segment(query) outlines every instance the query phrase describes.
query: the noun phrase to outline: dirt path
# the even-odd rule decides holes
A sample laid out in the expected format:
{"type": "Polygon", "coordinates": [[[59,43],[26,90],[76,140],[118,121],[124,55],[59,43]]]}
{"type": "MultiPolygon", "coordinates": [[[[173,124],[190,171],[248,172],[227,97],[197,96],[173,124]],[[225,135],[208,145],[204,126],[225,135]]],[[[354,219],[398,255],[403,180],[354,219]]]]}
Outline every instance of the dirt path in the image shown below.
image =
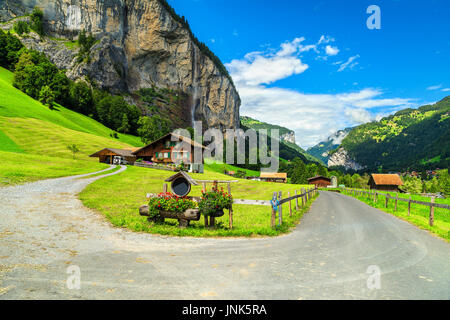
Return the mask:
{"type": "Polygon", "coordinates": [[[111,227],[103,217],[83,207],[76,195],[88,184],[101,177],[82,179],[72,177],[43,181],[0,190],[0,299],[271,299],[448,299],[450,289],[450,245],[405,222],[349,197],[323,192],[295,231],[289,235],[276,238],[244,239],[213,239],[175,238],[136,233],[111,227]],[[79,267],[81,274],[81,286],[80,290],[67,288],[67,269],[71,266],[79,267]],[[381,271],[380,288],[369,290],[367,282],[371,265],[381,271]]]}

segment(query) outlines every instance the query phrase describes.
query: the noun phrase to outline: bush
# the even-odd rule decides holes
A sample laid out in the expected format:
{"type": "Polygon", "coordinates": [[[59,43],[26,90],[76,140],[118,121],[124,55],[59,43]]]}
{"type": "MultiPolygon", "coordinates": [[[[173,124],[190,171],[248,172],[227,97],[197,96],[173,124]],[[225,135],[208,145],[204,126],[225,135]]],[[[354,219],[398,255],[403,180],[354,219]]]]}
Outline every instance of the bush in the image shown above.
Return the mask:
{"type": "Polygon", "coordinates": [[[216,212],[221,210],[230,208],[233,202],[231,194],[226,193],[221,187],[220,191],[215,184],[211,192],[202,191],[202,195],[201,200],[198,205],[201,213],[205,216],[208,216],[216,212]]]}
{"type": "Polygon", "coordinates": [[[29,33],[30,29],[30,28],[27,22],[25,21],[20,20],[20,21],[15,22],[13,27],[16,33],[20,35],[27,34],[29,33]]]}
{"type": "Polygon", "coordinates": [[[180,197],[174,194],[170,193],[160,193],[157,197],[151,198],[149,202],[149,214],[151,218],[159,217],[159,211],[168,211],[181,213],[189,209],[195,209],[197,206],[196,202],[184,197],[180,197]]]}
{"type": "Polygon", "coordinates": [[[43,104],[51,108],[49,109],[52,109],[55,101],[55,96],[53,92],[49,86],[43,86],[40,91],[39,96],[39,101],[43,104]]]}
{"type": "Polygon", "coordinates": [[[44,34],[43,19],[44,15],[42,10],[36,7],[35,7],[31,15],[31,29],[41,36],[45,35],[44,34]]]}

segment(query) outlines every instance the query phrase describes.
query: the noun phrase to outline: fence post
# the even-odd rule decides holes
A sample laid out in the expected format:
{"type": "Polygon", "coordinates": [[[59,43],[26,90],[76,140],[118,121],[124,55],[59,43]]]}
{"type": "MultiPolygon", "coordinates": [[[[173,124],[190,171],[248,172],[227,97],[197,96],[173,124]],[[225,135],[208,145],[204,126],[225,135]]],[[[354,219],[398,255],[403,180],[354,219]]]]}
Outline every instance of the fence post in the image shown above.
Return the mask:
{"type": "MultiPolygon", "coordinates": [[[[233,211],[232,204],[229,209],[229,229],[231,230],[233,227],[233,211]]],[[[228,194],[232,195],[231,194],[231,183],[229,183],[227,184],[228,188],[228,194]]]]}
{"type": "Polygon", "coordinates": [[[395,213],[397,211],[398,197],[398,193],[396,193],[395,206],[395,213]]]}
{"type": "MultiPolygon", "coordinates": [[[[209,225],[208,218],[209,217],[205,215],[204,217],[204,221],[205,227],[208,227],[209,225]]],[[[202,184],[202,191],[206,191],[206,184],[204,181],[202,184]]]]}
{"type": "Polygon", "coordinates": [[[385,208],[389,207],[388,206],[388,194],[386,194],[385,197],[385,208]]]}
{"type": "MultiPolygon", "coordinates": [[[[271,227],[274,228],[275,228],[276,220],[276,212],[274,208],[272,206],[271,219],[271,227]]],[[[277,192],[273,192],[273,196],[272,199],[275,200],[277,199],[277,192]]]]}
{"type": "Polygon", "coordinates": [[[411,197],[410,195],[408,202],[408,216],[410,216],[411,204],[411,197]]]}
{"type": "MultiPolygon", "coordinates": [[[[298,200],[297,196],[296,198],[296,211],[300,210],[299,209],[298,200]]],[[[296,197],[297,195],[297,190],[295,190],[295,195],[296,197]]]]}
{"type": "Polygon", "coordinates": [[[163,193],[167,193],[168,189],[168,185],[165,183],[163,185],[163,193]]]}
{"type": "Polygon", "coordinates": [[[302,188],[301,190],[302,194],[301,198],[302,202],[302,209],[305,205],[305,188],[302,188]]]}
{"type": "MultiPolygon", "coordinates": [[[[434,206],[432,205],[431,204],[430,208],[429,225],[432,226],[434,225],[434,206]]],[[[431,202],[432,204],[435,203],[435,198],[433,197],[431,197],[431,202]]]]}
{"type": "MultiPolygon", "coordinates": [[[[279,224],[281,227],[282,223],[282,206],[280,203],[279,208],[279,224]]],[[[279,191],[279,201],[283,200],[282,199],[282,191],[279,191]]]]}
{"type": "MultiPolygon", "coordinates": [[[[292,216],[292,207],[291,200],[289,200],[289,216],[292,216]]],[[[288,192],[288,198],[290,198],[290,192],[288,192]]]]}

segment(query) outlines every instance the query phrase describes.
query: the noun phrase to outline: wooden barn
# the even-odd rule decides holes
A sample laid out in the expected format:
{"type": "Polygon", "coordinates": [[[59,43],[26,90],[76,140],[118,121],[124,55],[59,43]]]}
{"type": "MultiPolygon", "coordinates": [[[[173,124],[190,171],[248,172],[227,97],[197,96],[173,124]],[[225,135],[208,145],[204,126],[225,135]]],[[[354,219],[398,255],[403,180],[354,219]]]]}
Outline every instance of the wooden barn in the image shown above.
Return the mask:
{"type": "Polygon", "coordinates": [[[262,181],[270,182],[287,183],[287,173],[275,173],[261,172],[260,175],[259,180],[262,181]]]}
{"type": "Polygon", "coordinates": [[[403,183],[399,175],[397,174],[371,174],[368,184],[370,187],[370,189],[398,192],[399,191],[398,187],[402,185],[403,185],[403,183]]]}
{"type": "Polygon", "coordinates": [[[131,153],[137,149],[138,148],[123,149],[105,148],[89,156],[92,157],[97,157],[99,158],[99,162],[102,163],[113,164],[114,157],[121,157],[126,160],[129,164],[134,164],[135,160],[136,162],[136,156],[131,153]]]}
{"type": "Polygon", "coordinates": [[[203,173],[203,164],[204,166],[203,152],[204,146],[186,137],[174,133],[170,133],[155,141],[133,152],[133,154],[137,159],[141,159],[145,161],[153,162],[159,164],[173,164],[175,160],[180,160],[189,167],[189,171],[203,173]],[[200,148],[201,159],[198,163],[194,163],[194,148],[200,148]],[[175,148],[179,142],[184,142],[189,146],[189,150],[184,149],[177,152],[175,148]],[[171,141],[173,140],[179,140],[177,141],[171,141]]]}
{"type": "Polygon", "coordinates": [[[321,187],[326,188],[326,187],[331,185],[331,179],[323,176],[317,176],[307,179],[309,184],[314,185],[318,187],[321,187]]]}

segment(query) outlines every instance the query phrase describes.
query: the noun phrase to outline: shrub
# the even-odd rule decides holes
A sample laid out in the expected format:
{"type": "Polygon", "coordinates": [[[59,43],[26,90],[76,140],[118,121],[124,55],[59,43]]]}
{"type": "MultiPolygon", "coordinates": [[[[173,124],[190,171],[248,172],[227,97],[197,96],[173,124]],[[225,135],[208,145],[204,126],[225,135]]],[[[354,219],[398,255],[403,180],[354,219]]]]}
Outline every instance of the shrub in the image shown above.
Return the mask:
{"type": "Polygon", "coordinates": [[[13,27],[16,33],[20,35],[27,34],[29,33],[30,29],[30,28],[27,22],[25,21],[20,20],[20,21],[15,22],[13,27]]]}
{"type": "Polygon", "coordinates": [[[35,7],[31,15],[31,29],[41,36],[44,35],[43,19],[44,15],[42,10],[36,7],[35,7]]]}

